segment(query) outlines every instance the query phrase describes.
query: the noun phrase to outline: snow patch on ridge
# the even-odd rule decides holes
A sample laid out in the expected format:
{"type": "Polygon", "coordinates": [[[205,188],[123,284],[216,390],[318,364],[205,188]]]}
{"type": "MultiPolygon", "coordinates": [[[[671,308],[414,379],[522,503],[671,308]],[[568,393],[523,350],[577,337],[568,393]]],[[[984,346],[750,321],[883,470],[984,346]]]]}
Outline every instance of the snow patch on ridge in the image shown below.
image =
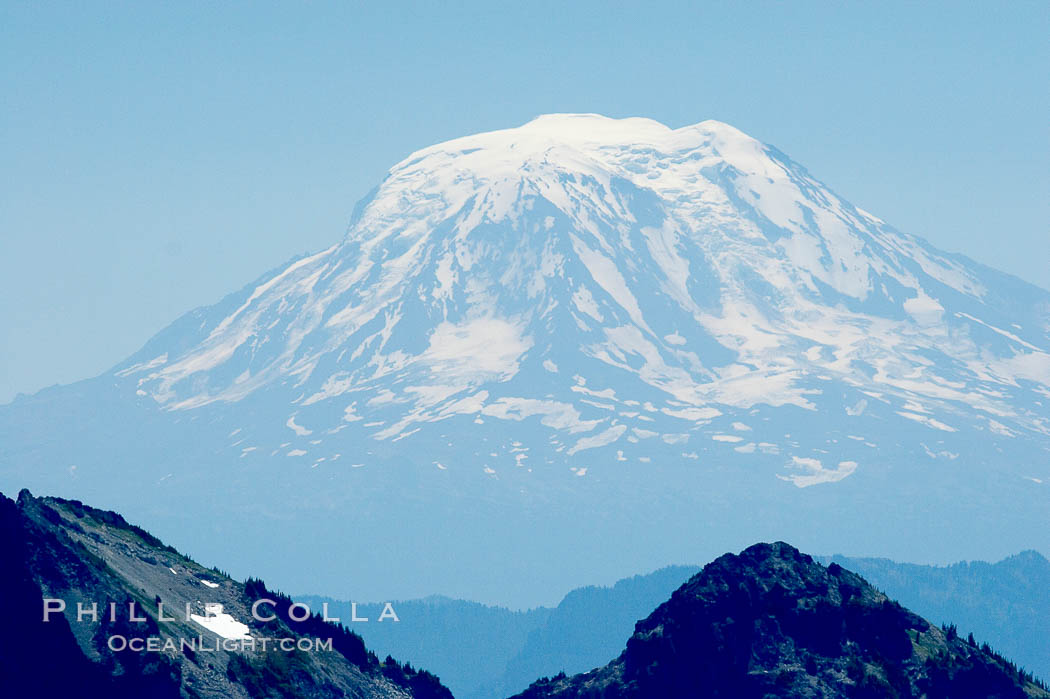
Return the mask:
{"type": "Polygon", "coordinates": [[[190,614],[190,619],[201,626],[224,639],[235,640],[246,640],[250,638],[249,627],[245,624],[235,619],[229,614],[223,611],[223,604],[210,603],[205,605],[205,615],[190,614]]]}

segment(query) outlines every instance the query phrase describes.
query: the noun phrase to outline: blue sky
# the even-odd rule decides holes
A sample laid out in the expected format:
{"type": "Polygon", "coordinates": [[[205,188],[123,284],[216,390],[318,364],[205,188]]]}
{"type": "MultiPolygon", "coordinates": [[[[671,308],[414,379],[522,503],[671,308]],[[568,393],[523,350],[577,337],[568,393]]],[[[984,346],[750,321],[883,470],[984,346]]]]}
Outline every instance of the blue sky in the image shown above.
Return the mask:
{"type": "Polygon", "coordinates": [[[415,149],[459,135],[521,124],[544,112],[580,112],[650,117],[676,127],[714,117],[780,148],[848,199],[909,232],[1050,289],[1050,3],[505,3],[408,4],[308,3],[2,3],[0,14],[0,399],[97,374],[132,352],[182,312],[218,299],[296,254],[325,248],[341,236],[355,202],[377,183],[386,169],[415,149]]]}

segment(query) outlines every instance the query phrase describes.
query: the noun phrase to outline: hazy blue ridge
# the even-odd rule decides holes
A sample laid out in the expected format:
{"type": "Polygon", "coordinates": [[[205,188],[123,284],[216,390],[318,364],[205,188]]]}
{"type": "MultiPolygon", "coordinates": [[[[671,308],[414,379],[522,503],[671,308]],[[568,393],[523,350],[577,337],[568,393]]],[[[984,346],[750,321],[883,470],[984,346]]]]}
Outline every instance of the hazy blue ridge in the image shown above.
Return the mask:
{"type": "Polygon", "coordinates": [[[482,686],[494,683],[508,663],[525,645],[531,634],[544,625],[553,610],[541,607],[522,612],[439,596],[391,603],[400,621],[378,620],[382,604],[357,604],[357,615],[369,622],[352,622],[350,603],[317,596],[298,596],[296,600],[309,604],[312,609],[320,610],[322,603],[327,602],[330,616],[338,617],[366,639],[379,657],[398,656],[399,648],[408,651],[408,659],[414,666],[441,668],[434,671],[459,699],[476,696],[482,686]]]}
{"type": "MultiPolygon", "coordinates": [[[[589,586],[570,591],[556,607],[516,611],[437,596],[393,603],[401,621],[376,623],[381,604],[358,604],[358,616],[368,620],[351,626],[380,657],[390,654],[435,672],[459,699],[476,699],[508,695],[523,689],[540,676],[584,671],[604,663],[617,654],[639,619],[643,618],[700,568],[696,566],[670,566],[651,573],[621,580],[610,587],[589,586]]],[[[328,601],[330,614],[348,622],[351,612],[350,603],[317,596],[297,596],[297,600],[307,603],[315,610],[328,601]]]]}
{"type": "Polygon", "coordinates": [[[700,570],[699,566],[670,566],[646,575],[638,575],[618,581],[613,587],[588,586],[571,591],[552,612],[546,624],[531,633],[524,647],[509,663],[495,691],[487,696],[508,696],[524,689],[538,677],[553,675],[563,671],[569,674],[585,671],[601,665],[617,655],[634,630],[635,623],[645,617],[683,583],[700,570]]]}
{"type": "Polygon", "coordinates": [[[985,643],[1044,680],[1050,677],[1050,562],[1036,551],[1025,551],[995,563],[977,561],[956,563],[948,566],[936,566],[900,563],[878,558],[852,558],[837,556],[818,559],[825,563],[834,562],[859,574],[903,605],[935,623],[954,623],[964,636],[972,632],[978,642],[985,643]]]}
{"type": "MultiPolygon", "coordinates": [[[[539,677],[579,673],[600,666],[617,656],[639,620],[646,616],[698,570],[700,566],[672,566],[618,581],[613,587],[587,586],[570,591],[554,609],[538,608],[522,612],[438,596],[395,603],[401,623],[374,622],[381,608],[378,604],[358,604],[358,613],[371,621],[352,626],[380,656],[388,653],[434,671],[459,699],[477,699],[510,695],[523,690],[539,677]]],[[[1038,677],[1050,676],[1050,562],[1036,551],[1025,551],[996,563],[964,562],[943,566],[898,563],[887,559],[834,556],[815,557],[823,564],[836,563],[864,577],[891,598],[936,624],[955,624],[963,637],[972,632],[977,642],[986,643],[1038,677]]],[[[350,618],[349,603],[316,596],[297,597],[317,609],[326,600],[333,615],[350,618]]]]}

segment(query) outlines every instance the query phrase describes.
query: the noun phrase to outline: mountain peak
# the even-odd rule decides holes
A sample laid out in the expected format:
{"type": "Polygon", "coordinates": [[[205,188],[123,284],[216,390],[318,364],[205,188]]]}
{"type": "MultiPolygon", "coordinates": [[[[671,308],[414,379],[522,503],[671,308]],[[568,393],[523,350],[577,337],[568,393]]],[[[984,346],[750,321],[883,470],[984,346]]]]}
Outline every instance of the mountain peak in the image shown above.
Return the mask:
{"type": "Polygon", "coordinates": [[[954,627],[939,628],[887,598],[858,575],[835,564],[825,567],[786,543],[753,545],[738,555],[726,554],[708,565],[674,592],[670,599],[637,624],[624,652],[609,664],[585,674],[541,680],[520,695],[519,699],[579,699],[583,697],[689,697],[762,696],[795,697],[957,696],[1046,697],[1050,694],[1009,661],[958,637],[954,627]]]}
{"type": "Polygon", "coordinates": [[[570,154],[584,154],[608,166],[616,167],[616,151],[624,149],[636,153],[642,150],[661,155],[688,151],[707,146],[713,154],[723,150],[729,155],[739,155],[742,150],[762,146],[759,142],[728,124],[711,120],[675,129],[653,119],[641,117],[613,118],[591,113],[557,113],[541,115],[518,127],[474,134],[437,144],[414,152],[391,170],[392,176],[405,171],[419,171],[424,164],[431,169],[441,163],[433,161],[434,156],[453,157],[462,161],[463,168],[484,171],[498,166],[498,162],[519,167],[537,160],[549,162],[560,157],[568,159],[562,165],[570,170],[581,165],[570,154]]]}
{"type": "Polygon", "coordinates": [[[616,118],[594,113],[551,113],[537,116],[520,126],[475,134],[458,138],[423,149],[419,153],[432,149],[448,148],[453,151],[460,143],[479,141],[494,145],[505,143],[512,144],[525,138],[544,139],[552,142],[573,143],[638,144],[663,142],[670,136],[694,133],[720,133],[736,137],[751,138],[737,129],[727,124],[713,120],[705,120],[692,125],[674,129],[654,119],[646,117],[616,118]]]}
{"type": "MultiPolygon", "coordinates": [[[[673,130],[652,120],[550,114],[516,128],[469,136],[425,149],[399,164],[360,206],[342,242],[277,269],[214,305],[188,313],[90,388],[119,409],[70,408],[88,394],[61,390],[11,408],[0,434],[26,485],[63,491],[73,478],[101,486],[107,464],[134,461],[161,470],[142,486],[184,491],[192,511],[197,494],[187,473],[281,474],[296,485],[306,472],[337,503],[354,503],[368,491],[391,499],[374,520],[389,522],[403,478],[420,486],[421,511],[469,502],[506,502],[506,511],[592,512],[599,522],[607,502],[638,501],[652,513],[646,532],[659,539],[656,522],[674,522],[686,532],[723,523],[730,538],[745,524],[837,551],[861,541],[888,541],[870,548],[901,558],[926,558],[934,537],[894,537],[867,522],[903,522],[921,509],[941,527],[940,556],[999,556],[1004,539],[1019,548],[1047,543],[1045,454],[1050,445],[1046,400],[1050,393],[1050,294],[904,234],[852,205],[782,153],[715,121],[673,130]],[[1013,513],[1010,538],[981,526],[986,508],[1003,506],[1013,513]],[[81,409],[100,421],[78,429],[95,447],[76,447],[65,426],[81,409]],[[819,509],[784,490],[816,489],[830,504],[819,509]],[[142,448],[133,458],[113,435],[134,433],[142,448]],[[167,461],[157,461],[158,444],[177,444],[167,461]],[[119,447],[121,455],[87,462],[81,452],[110,454],[119,447]],[[751,519],[756,508],[778,522],[751,519]]],[[[254,480],[244,488],[244,513],[272,494],[254,480]]],[[[534,539],[536,557],[565,541],[560,533],[534,539]]],[[[505,525],[507,540],[532,526],[505,525]]]]}
{"type": "Polygon", "coordinates": [[[521,132],[525,131],[545,134],[553,140],[575,140],[614,143],[634,143],[659,142],[675,135],[682,136],[693,134],[717,134],[726,138],[756,140],[732,125],[712,119],[677,128],[673,128],[657,120],[646,117],[634,117],[616,118],[594,113],[552,113],[540,115],[519,127],[504,131],[509,132],[521,132]]]}
{"type": "Polygon", "coordinates": [[[616,118],[594,113],[550,113],[540,115],[519,127],[509,131],[525,131],[549,134],[553,139],[578,138],[601,140],[606,140],[616,137],[626,140],[631,138],[639,140],[672,131],[669,127],[659,121],[645,117],[616,118]]]}
{"type": "MultiPolygon", "coordinates": [[[[411,406],[373,435],[380,440],[401,437],[417,423],[504,397],[577,434],[605,425],[607,436],[550,445],[570,456],[592,444],[612,444],[629,429],[615,418],[551,395],[508,394],[509,381],[532,372],[576,395],[591,378],[611,369],[642,379],[641,395],[655,389],[654,411],[695,420],[723,414],[723,406],[750,409],[761,403],[815,410],[821,376],[841,377],[850,396],[846,415],[892,390],[900,394],[895,414],[939,432],[956,432],[949,421],[928,417],[927,400],[965,402],[1006,429],[1050,433],[1034,411],[1004,405],[1003,390],[1018,389],[1017,378],[1046,382],[1050,361],[1038,323],[986,319],[1005,309],[981,307],[989,298],[986,275],[894,230],[844,201],[786,157],[728,125],[710,120],[676,130],[644,118],[613,119],[595,114],[549,114],[519,127],[468,136],[423,149],[396,166],[362,206],[342,243],[294,264],[242,294],[241,306],[199,327],[197,342],[153,354],[119,372],[140,375],[136,389],[170,408],[190,408],[220,400],[235,401],[278,380],[302,388],[292,402],[302,408],[364,392],[353,414],[364,406],[411,406]],[[959,317],[993,332],[1006,361],[974,371],[990,355],[969,333],[944,344],[959,317]],[[913,342],[924,352],[947,355],[945,362],[916,361],[913,342]],[[555,331],[576,338],[571,351],[553,341],[555,331]],[[377,399],[371,391],[391,391],[392,401],[377,399]],[[573,366],[573,375],[557,374],[557,366],[573,366]],[[945,367],[972,367],[961,375],[945,367]]],[[[793,456],[798,473],[782,476],[799,487],[846,478],[861,462],[846,453],[833,466],[809,453],[793,456]]],[[[1021,390],[1029,404],[1042,395],[1021,390]]],[[[632,393],[620,376],[617,392],[632,393]]]]}

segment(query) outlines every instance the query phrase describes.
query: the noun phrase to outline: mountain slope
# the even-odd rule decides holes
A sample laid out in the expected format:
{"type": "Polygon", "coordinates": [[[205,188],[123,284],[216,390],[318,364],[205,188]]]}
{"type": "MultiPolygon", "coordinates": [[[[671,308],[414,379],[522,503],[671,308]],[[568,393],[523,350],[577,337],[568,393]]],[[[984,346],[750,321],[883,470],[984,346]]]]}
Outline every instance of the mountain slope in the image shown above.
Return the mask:
{"type": "Polygon", "coordinates": [[[268,590],[257,579],[241,584],[193,562],[115,513],[90,508],[77,501],[33,497],[23,490],[16,503],[0,495],[0,559],[4,573],[0,578],[0,693],[5,696],[150,697],[421,697],[451,699],[451,694],[431,675],[388,661],[381,664],[357,636],[314,617],[303,620],[289,610],[290,599],[268,590]],[[257,600],[269,600],[256,617],[251,610],[257,600]],[[133,639],[156,644],[135,649],[133,639]],[[321,650],[316,643],[330,639],[331,648],[321,650]]]}
{"type": "MultiPolygon", "coordinates": [[[[332,247],[279,268],[215,305],[189,312],[104,376],[0,406],[0,485],[75,494],[148,519],[165,536],[245,570],[265,543],[293,550],[289,519],[317,532],[334,516],[362,536],[318,535],[366,565],[320,570],[330,594],[350,575],[368,598],[412,597],[437,592],[527,606],[545,603],[588,573],[607,579],[758,538],[792,538],[815,550],[858,550],[912,560],[995,558],[1022,547],[1050,550],[1047,452],[1050,448],[1050,293],[956,255],[941,252],[843,200],[788,157],[725,124],[709,121],[674,130],[647,119],[614,120],[594,115],[547,115],[515,129],[471,136],[426,148],[401,161],[358,207],[344,238],[332,247]],[[439,560],[457,559],[467,574],[428,563],[435,546],[416,540],[418,531],[436,532],[439,560]],[[601,537],[626,543],[614,561],[588,545],[601,537]],[[217,509],[230,514],[222,523],[190,524],[217,509]],[[682,541],[720,542],[709,550],[684,552],[682,541]]],[[[292,557],[277,573],[301,589],[318,589],[292,557]]]]}
{"type": "Polygon", "coordinates": [[[384,421],[366,431],[378,441],[394,440],[420,425],[462,415],[514,420],[537,415],[572,452],[590,448],[586,438],[620,424],[634,430],[646,425],[621,414],[619,422],[585,407],[585,396],[621,407],[629,387],[638,407],[650,395],[656,408],[634,412],[689,422],[713,419],[722,407],[813,406],[821,371],[865,389],[879,383],[896,415],[949,433],[955,428],[925,415],[959,411],[990,431],[1050,434],[1044,410],[1033,409],[1049,376],[1047,293],[928,247],[838,198],[788,158],[723,123],[706,122],[674,131],[642,118],[618,121],[585,115],[554,115],[517,129],[469,137],[420,151],[395,167],[359,212],[341,244],[290,265],[255,286],[239,305],[209,309],[196,326],[152,343],[113,372],[168,409],[183,410],[218,402],[234,402],[275,383],[291,384],[293,410],[286,426],[301,438],[325,428],[352,426],[359,413],[384,421]],[[540,382],[558,388],[558,401],[545,403],[536,388],[516,396],[521,376],[545,373],[565,376],[540,382]],[[580,347],[557,348],[551,341],[565,330],[580,347]]]}
{"type": "MultiPolygon", "coordinates": [[[[611,587],[586,587],[573,590],[553,609],[540,608],[521,613],[442,597],[396,603],[401,624],[360,624],[354,628],[379,655],[391,654],[436,672],[459,699],[504,696],[523,689],[537,677],[585,672],[617,654],[637,623],[700,568],[695,566],[676,566],[622,580],[611,587]]],[[[909,609],[935,624],[955,626],[962,637],[971,633],[1039,677],[1050,677],[1050,643],[1044,631],[1050,624],[1046,599],[1050,583],[1050,561],[1030,550],[995,563],[965,562],[942,567],[899,563],[883,559],[814,557],[821,564],[835,563],[858,574],[909,609]]],[[[326,600],[340,617],[350,617],[349,603],[308,596],[296,596],[316,609],[326,600]]],[[[376,619],[383,605],[358,604],[362,616],[376,619]]]]}
{"type": "MultiPolygon", "coordinates": [[[[397,602],[400,624],[360,624],[353,628],[379,655],[390,654],[436,672],[458,699],[487,699],[521,690],[537,677],[563,671],[576,672],[592,668],[615,654],[634,628],[634,624],[700,568],[692,566],[670,566],[654,572],[621,580],[609,587],[590,586],[573,589],[554,607],[517,611],[460,600],[436,597],[397,602]]],[[[295,598],[317,608],[327,600],[333,613],[349,619],[351,612],[350,603],[301,594],[295,598]]],[[[359,616],[376,619],[383,605],[358,603],[359,616]]]]}
{"type": "Polygon", "coordinates": [[[527,687],[536,677],[561,672],[575,673],[593,668],[616,654],[630,635],[636,622],[647,614],[697,571],[696,567],[670,566],[654,572],[621,580],[611,587],[590,586],[573,590],[551,612],[545,624],[531,633],[519,652],[510,660],[494,691],[489,692],[487,696],[504,696],[527,687]]]}
{"type": "MultiPolygon", "coordinates": [[[[544,624],[552,613],[552,609],[540,608],[521,611],[440,597],[431,597],[418,600],[397,601],[396,607],[400,623],[366,623],[354,625],[354,631],[360,634],[367,645],[381,656],[388,654],[435,672],[458,699],[488,699],[501,693],[491,690],[500,678],[508,662],[521,651],[533,631],[544,624]]],[[[326,601],[332,614],[351,619],[352,608],[349,602],[299,594],[294,598],[317,610],[326,601]]],[[[383,604],[357,603],[358,615],[374,621],[382,611],[383,604]]]]}
{"type": "MultiPolygon", "coordinates": [[[[622,580],[608,588],[590,586],[573,590],[554,608],[516,612],[457,600],[429,599],[397,603],[403,624],[365,624],[354,627],[380,655],[390,654],[435,671],[460,699],[502,696],[521,690],[537,677],[588,671],[617,654],[636,623],[700,569],[694,566],[676,566],[622,580]]],[[[936,625],[954,625],[963,637],[971,633],[1040,678],[1050,677],[1050,641],[1044,632],[1050,625],[1050,608],[1045,604],[1050,583],[1050,561],[1030,550],[995,563],[965,562],[944,566],[917,565],[877,559],[814,557],[821,564],[835,563],[858,574],[892,598],[936,625]]],[[[364,616],[376,618],[382,605],[360,605],[364,616]]],[[[332,608],[347,618],[349,604],[331,601],[332,608]]],[[[325,599],[299,596],[316,609],[325,599]]]]}
{"type": "Polygon", "coordinates": [[[941,567],[897,563],[883,559],[850,558],[835,556],[821,562],[835,562],[857,573],[907,607],[936,623],[956,625],[962,634],[973,633],[977,638],[987,641],[1000,652],[1043,678],[1050,677],[1050,639],[1045,631],[1050,625],[1050,561],[1035,551],[1026,551],[995,563],[977,561],[957,563],[941,567]]]}
{"type": "Polygon", "coordinates": [[[825,568],[785,543],[754,545],[738,555],[727,554],[705,567],[637,626],[623,653],[608,665],[582,675],[541,680],[519,696],[523,699],[586,697],[808,697],[959,697],[1046,697],[1050,694],[1009,662],[958,637],[953,628],[939,629],[887,598],[855,574],[834,563],[825,568]]]}

